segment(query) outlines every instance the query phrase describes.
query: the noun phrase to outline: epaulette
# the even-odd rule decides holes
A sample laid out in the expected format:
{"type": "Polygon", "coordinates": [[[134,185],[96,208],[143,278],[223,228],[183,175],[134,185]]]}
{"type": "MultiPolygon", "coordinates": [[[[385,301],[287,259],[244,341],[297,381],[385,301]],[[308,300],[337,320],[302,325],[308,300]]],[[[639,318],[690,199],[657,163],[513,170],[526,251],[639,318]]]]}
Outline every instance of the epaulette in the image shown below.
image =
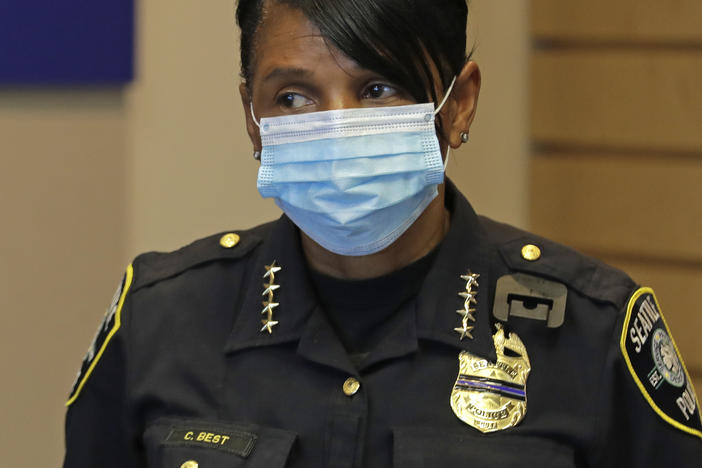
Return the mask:
{"type": "Polygon", "coordinates": [[[133,262],[134,274],[134,283],[130,290],[135,291],[142,287],[173,277],[187,270],[209,262],[223,260],[237,260],[243,258],[261,242],[272,223],[268,223],[245,231],[228,231],[206,237],[195,241],[173,252],[150,252],[139,255],[133,262]]]}
{"type": "Polygon", "coordinates": [[[508,268],[514,271],[547,278],[562,283],[581,294],[599,302],[608,302],[621,309],[626,303],[637,285],[627,274],[596,259],[588,256],[566,246],[531,233],[481,217],[482,222],[508,268]]]}

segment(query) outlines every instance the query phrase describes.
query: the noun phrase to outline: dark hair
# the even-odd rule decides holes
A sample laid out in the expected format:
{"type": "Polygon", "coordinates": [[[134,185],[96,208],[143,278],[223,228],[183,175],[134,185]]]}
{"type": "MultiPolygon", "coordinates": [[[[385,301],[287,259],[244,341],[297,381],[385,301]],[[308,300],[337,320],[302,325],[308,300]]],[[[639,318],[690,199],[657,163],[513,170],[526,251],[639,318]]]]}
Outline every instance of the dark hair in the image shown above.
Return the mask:
{"type": "MultiPolygon", "coordinates": [[[[442,89],[446,89],[454,76],[459,73],[466,61],[466,33],[468,10],[466,0],[272,0],[298,9],[319,28],[321,34],[345,54],[363,67],[380,74],[407,90],[417,102],[437,101],[431,63],[438,69],[442,89]]],[[[263,19],[263,3],[267,0],[239,0],[236,14],[241,33],[240,51],[241,55],[241,73],[247,84],[251,82],[254,61],[255,35],[263,19]]]]}

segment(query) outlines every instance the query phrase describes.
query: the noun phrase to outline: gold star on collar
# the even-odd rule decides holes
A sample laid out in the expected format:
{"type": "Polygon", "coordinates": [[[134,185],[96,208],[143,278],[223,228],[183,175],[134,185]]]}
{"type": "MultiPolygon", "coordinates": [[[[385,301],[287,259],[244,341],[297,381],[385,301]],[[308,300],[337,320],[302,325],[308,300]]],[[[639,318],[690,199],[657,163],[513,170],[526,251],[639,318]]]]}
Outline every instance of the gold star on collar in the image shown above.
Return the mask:
{"type": "Polygon", "coordinates": [[[263,305],[264,307],[261,313],[264,314],[272,313],[274,308],[278,307],[281,304],[273,302],[265,301],[264,300],[263,305]]]}
{"type": "Polygon", "coordinates": [[[267,265],[265,266],[266,272],[263,276],[264,279],[267,278],[271,277],[271,282],[273,282],[275,273],[279,272],[282,268],[283,267],[278,266],[275,260],[271,265],[267,265]]]}
{"type": "Polygon", "coordinates": [[[463,317],[464,317],[471,321],[475,322],[476,320],[474,316],[472,314],[477,310],[473,309],[467,309],[469,310],[461,309],[460,309],[456,311],[456,312],[463,317]]]}
{"type": "Polygon", "coordinates": [[[277,321],[270,320],[264,319],[263,321],[262,319],[263,326],[260,331],[263,332],[268,331],[269,334],[272,334],[272,328],[280,323],[277,321]]]}
{"type": "Polygon", "coordinates": [[[269,295],[280,287],[280,285],[273,284],[267,283],[269,284],[264,284],[265,289],[262,294],[264,296],[269,295]]]}
{"type": "Polygon", "coordinates": [[[466,292],[457,293],[466,300],[466,303],[471,304],[477,304],[477,299],[476,301],[475,295],[478,293],[466,292]]]}
{"type": "Polygon", "coordinates": [[[467,282],[466,290],[467,289],[468,290],[474,285],[479,288],[479,284],[477,280],[480,276],[480,274],[473,274],[469,272],[467,275],[461,275],[461,278],[467,282]]]}
{"type": "Polygon", "coordinates": [[[474,323],[476,320],[473,314],[477,310],[471,307],[471,305],[477,305],[477,301],[476,296],[479,291],[472,289],[480,286],[477,280],[480,276],[479,274],[475,274],[468,271],[467,275],[461,275],[461,279],[466,280],[466,289],[457,294],[464,299],[464,308],[456,311],[462,317],[461,326],[454,328],[454,331],[460,334],[460,341],[467,337],[472,340],[473,338],[471,331],[475,328],[469,325],[469,321],[474,323]]]}
{"type": "Polygon", "coordinates": [[[266,265],[265,268],[266,272],[263,276],[264,279],[268,279],[268,283],[263,283],[264,289],[262,295],[267,296],[267,300],[263,302],[263,309],[261,313],[267,315],[262,321],[263,326],[260,331],[272,334],[272,328],[280,323],[273,319],[273,310],[281,304],[275,302],[274,297],[275,291],[280,288],[280,285],[275,284],[275,274],[283,269],[274,261],[271,265],[266,265]]]}
{"type": "Polygon", "coordinates": [[[472,333],[471,333],[474,328],[473,326],[467,326],[464,322],[461,327],[454,328],[454,331],[458,332],[460,335],[460,340],[462,340],[466,337],[470,338],[468,339],[473,339],[472,333]]]}

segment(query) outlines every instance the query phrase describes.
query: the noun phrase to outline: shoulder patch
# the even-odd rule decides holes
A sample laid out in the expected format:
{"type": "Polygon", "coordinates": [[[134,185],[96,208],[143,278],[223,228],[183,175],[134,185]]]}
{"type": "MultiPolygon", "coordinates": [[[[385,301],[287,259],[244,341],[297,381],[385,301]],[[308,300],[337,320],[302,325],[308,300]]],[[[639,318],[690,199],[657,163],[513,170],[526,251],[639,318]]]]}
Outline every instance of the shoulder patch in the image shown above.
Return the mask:
{"type": "Polygon", "coordinates": [[[101,323],[82,363],[71,390],[66,406],[70,406],[78,397],[82,389],[98,363],[113,336],[117,332],[121,325],[121,310],[125,300],[126,295],[133,281],[133,272],[132,265],[129,265],[125,274],[116,291],[101,323]]]}
{"type": "Polygon", "coordinates": [[[700,407],[689,375],[661,311],[653,290],[649,288],[640,288],[631,297],[628,304],[620,340],[620,348],[632,377],[648,403],[661,418],[678,429],[702,438],[702,420],[700,414],[700,407]]]}

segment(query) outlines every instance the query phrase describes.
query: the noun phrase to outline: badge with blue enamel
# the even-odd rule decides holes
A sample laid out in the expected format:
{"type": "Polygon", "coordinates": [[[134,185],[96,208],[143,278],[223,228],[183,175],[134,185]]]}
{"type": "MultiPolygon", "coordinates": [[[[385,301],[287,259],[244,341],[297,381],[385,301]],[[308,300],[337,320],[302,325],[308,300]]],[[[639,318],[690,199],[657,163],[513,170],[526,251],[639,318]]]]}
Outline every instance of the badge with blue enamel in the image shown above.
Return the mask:
{"type": "Polygon", "coordinates": [[[632,377],[649,405],[664,421],[685,432],[702,437],[702,423],[698,401],[688,373],[660,309],[654,293],[650,288],[641,288],[630,298],[620,340],[620,348],[632,377]]]}
{"type": "Polygon", "coordinates": [[[529,358],[525,347],[520,338],[514,333],[505,333],[501,324],[496,324],[497,331],[493,336],[497,359],[494,363],[465,351],[459,354],[459,375],[454,385],[450,399],[450,404],[456,416],[465,423],[484,433],[499,431],[513,427],[520,423],[526,414],[527,406],[526,384],[531,368],[529,358]]]}

